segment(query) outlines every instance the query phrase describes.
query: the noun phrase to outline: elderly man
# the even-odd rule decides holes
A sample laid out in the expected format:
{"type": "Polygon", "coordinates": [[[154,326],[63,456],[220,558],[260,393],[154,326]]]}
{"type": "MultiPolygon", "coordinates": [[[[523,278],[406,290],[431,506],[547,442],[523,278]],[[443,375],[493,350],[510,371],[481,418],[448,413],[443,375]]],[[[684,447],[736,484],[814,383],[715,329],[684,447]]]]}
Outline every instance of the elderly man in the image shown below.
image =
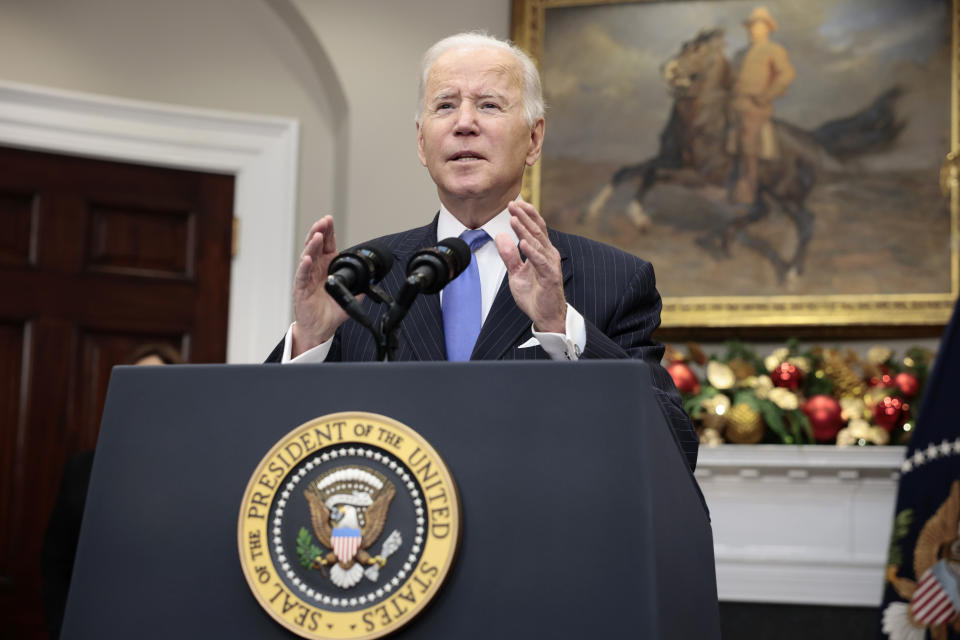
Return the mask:
{"type": "MultiPolygon", "coordinates": [[[[519,199],[523,172],[539,158],[545,131],[544,108],[538,72],[529,57],[513,45],[482,34],[470,33],[448,37],[431,47],[424,56],[420,88],[420,108],[416,121],[418,156],[437,186],[441,210],[429,225],[380,239],[394,252],[396,262],[381,284],[395,295],[403,282],[405,264],[412,253],[447,237],[462,236],[472,249],[472,264],[441,293],[417,298],[404,322],[395,358],[402,360],[640,358],[650,363],[657,399],[693,469],[699,442],[670,377],[659,364],[664,349],[650,338],[659,321],[660,301],[651,264],[606,245],[549,230],[534,206],[519,199]]],[[[332,217],[317,220],[308,234],[295,279],[294,302],[295,322],[267,361],[356,361],[376,359],[375,342],[362,326],[348,317],[323,288],[328,266],[337,253],[332,217]]],[[[373,317],[378,311],[365,299],[365,308],[373,317]]]]}

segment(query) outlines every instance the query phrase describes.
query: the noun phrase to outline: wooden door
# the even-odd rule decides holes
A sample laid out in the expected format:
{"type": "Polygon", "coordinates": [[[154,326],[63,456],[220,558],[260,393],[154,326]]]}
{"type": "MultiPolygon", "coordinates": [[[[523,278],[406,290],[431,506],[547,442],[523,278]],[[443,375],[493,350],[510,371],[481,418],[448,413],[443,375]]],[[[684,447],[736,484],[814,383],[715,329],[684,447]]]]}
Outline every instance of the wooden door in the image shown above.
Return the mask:
{"type": "Polygon", "coordinates": [[[188,362],[221,362],[225,361],[232,223],[233,177],[0,148],[0,637],[44,638],[40,599],[39,557],[45,528],[68,454],[95,447],[110,370],[138,345],[152,341],[173,344],[188,362]]]}

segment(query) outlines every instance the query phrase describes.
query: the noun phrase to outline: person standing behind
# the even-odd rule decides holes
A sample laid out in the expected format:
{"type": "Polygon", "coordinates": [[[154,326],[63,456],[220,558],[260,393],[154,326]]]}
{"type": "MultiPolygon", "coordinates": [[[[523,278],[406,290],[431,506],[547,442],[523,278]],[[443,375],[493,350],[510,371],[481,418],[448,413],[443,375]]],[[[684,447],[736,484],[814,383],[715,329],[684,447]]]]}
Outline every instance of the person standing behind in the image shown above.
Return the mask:
{"type": "Polygon", "coordinates": [[[778,29],[778,25],[766,7],[756,7],[745,22],[751,44],[740,59],[731,105],[734,117],[735,131],[728,150],[738,155],[737,180],[731,194],[731,200],[736,204],[750,205],[757,197],[760,159],[774,159],[778,154],[771,121],[773,113],[772,101],[783,94],[796,77],[796,73],[783,46],[770,40],[770,34],[778,29]]]}
{"type": "MultiPolygon", "coordinates": [[[[85,450],[71,455],[66,461],[56,501],[47,525],[41,555],[42,592],[45,623],[52,639],[58,638],[61,630],[79,537],[81,524],[94,458],[94,450],[85,450]]],[[[184,360],[178,351],[169,345],[160,343],[148,343],[135,348],[121,364],[148,366],[171,364],[183,364],[184,360]]]]}

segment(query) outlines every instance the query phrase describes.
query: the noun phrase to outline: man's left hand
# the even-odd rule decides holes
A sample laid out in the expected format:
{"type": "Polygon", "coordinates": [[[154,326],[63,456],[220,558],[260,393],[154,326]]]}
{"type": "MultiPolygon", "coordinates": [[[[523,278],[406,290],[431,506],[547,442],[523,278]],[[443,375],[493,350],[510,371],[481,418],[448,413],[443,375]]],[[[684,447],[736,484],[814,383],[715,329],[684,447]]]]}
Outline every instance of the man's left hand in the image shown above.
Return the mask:
{"type": "Polygon", "coordinates": [[[498,234],[494,241],[506,266],[509,286],[516,303],[533,322],[534,329],[541,332],[566,333],[566,302],[564,294],[560,255],[549,239],[545,222],[532,204],[516,200],[507,206],[511,216],[511,225],[519,239],[519,245],[515,245],[510,237],[504,233],[498,234]],[[521,260],[520,251],[526,256],[526,261],[521,260]]]}

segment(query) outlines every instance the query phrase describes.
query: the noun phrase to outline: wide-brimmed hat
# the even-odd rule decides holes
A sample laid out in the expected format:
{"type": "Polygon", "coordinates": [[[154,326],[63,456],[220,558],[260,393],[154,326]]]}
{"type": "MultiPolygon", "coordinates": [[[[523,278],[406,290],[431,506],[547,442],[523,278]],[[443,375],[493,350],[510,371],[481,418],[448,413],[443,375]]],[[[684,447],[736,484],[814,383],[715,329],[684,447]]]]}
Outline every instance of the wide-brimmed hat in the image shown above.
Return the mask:
{"type": "Polygon", "coordinates": [[[764,21],[770,28],[771,32],[778,30],[778,25],[774,18],[772,17],[767,8],[763,6],[755,7],[750,15],[743,23],[747,28],[752,23],[756,21],[764,21]]]}

